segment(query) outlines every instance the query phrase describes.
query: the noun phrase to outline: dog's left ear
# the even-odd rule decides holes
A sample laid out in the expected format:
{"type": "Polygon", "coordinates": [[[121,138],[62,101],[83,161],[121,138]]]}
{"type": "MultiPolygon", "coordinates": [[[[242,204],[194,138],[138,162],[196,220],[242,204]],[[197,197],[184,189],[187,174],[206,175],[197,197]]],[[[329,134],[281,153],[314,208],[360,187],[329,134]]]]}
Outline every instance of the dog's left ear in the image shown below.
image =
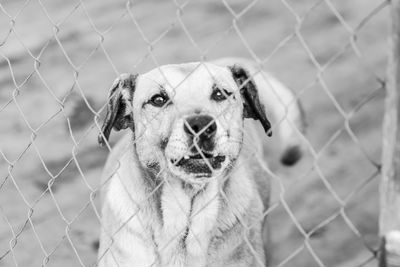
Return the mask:
{"type": "Polygon", "coordinates": [[[229,67],[232,73],[234,79],[240,90],[241,95],[243,100],[244,111],[244,118],[251,118],[260,121],[267,135],[270,136],[272,135],[271,124],[268,119],[264,108],[260,101],[258,91],[254,81],[245,69],[238,65],[234,65],[229,67]]]}
{"type": "Polygon", "coordinates": [[[131,103],[132,105],[133,94],[135,89],[136,79],[138,75],[126,74],[126,73],[120,75],[114,82],[109,92],[107,110],[105,119],[102,128],[101,132],[98,137],[98,141],[101,146],[105,145],[109,138],[111,131],[113,128],[118,131],[123,129],[130,128],[134,131],[132,108],[131,103]]]}

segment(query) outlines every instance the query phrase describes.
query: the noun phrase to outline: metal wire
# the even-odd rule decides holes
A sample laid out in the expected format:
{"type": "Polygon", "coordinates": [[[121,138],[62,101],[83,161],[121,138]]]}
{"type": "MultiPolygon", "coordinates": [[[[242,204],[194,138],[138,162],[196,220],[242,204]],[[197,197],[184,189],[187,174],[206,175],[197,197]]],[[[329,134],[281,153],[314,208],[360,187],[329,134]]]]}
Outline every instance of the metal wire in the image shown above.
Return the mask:
{"type": "MultiPolygon", "coordinates": [[[[159,66],[166,60],[157,54],[165,48],[163,42],[178,28],[181,32],[181,41],[187,41],[196,52],[196,58],[207,70],[206,62],[213,49],[222,43],[227,36],[234,35],[257,66],[257,72],[250,75],[259,75],[285,49],[296,42],[305,54],[315,73],[308,85],[295,90],[295,101],[284,107],[286,111],[313,88],[318,87],[340,116],[341,124],[332,131],[325,133],[328,137],[321,145],[315,146],[314,134],[304,135],[300,129],[295,130],[306,146],[308,166],[290,183],[284,177],[284,172],[275,170],[267,165],[264,158],[252,154],[277,187],[277,195],[260,219],[273,219],[278,213],[285,214],[302,241],[289,251],[281,241],[273,241],[274,251],[285,250],[286,256],[272,256],[272,266],[303,266],[295,262],[306,252],[311,259],[300,263],[322,266],[342,265],[326,261],[325,255],[320,255],[314,236],[339,218],[343,219],[344,226],[364,248],[364,256],[356,266],[370,266],[376,257],[377,247],[371,245],[347,210],[351,202],[356,200],[366,188],[372,186],[380,172],[380,163],[361,140],[351,125],[363,109],[372,109],[378,107],[375,103],[384,90],[385,80],[374,65],[370,63],[360,47],[364,45],[358,38],[365,27],[386,9],[388,1],[378,1],[376,6],[364,14],[355,26],[347,20],[334,1],[328,0],[313,1],[303,12],[299,12],[292,1],[280,0],[272,5],[282,5],[282,12],[288,12],[294,21],[291,25],[292,30],[287,34],[265,55],[261,56],[243,29],[247,22],[245,17],[259,7],[260,0],[239,4],[223,0],[217,2],[229,15],[230,23],[211,44],[203,47],[185,16],[194,1],[172,1],[168,4],[175,9],[175,16],[154,36],[150,37],[142,15],[137,13],[136,7],[148,4],[130,0],[120,3],[107,27],[97,26],[98,15],[93,16],[93,4],[80,0],[63,7],[64,15],[55,12],[55,8],[40,0],[29,0],[16,4],[0,3],[0,14],[9,24],[8,28],[1,26],[0,45],[0,85],[6,89],[0,93],[0,119],[11,116],[18,122],[22,132],[30,138],[19,139],[21,135],[13,135],[13,129],[1,129],[9,135],[7,140],[18,144],[14,150],[0,144],[0,216],[5,224],[0,224],[0,244],[0,257],[0,266],[22,266],[34,262],[48,267],[58,263],[62,266],[96,266],[107,253],[111,253],[114,265],[119,266],[118,257],[115,253],[114,240],[132,219],[137,218],[143,205],[157,194],[162,186],[174,193],[170,182],[162,177],[163,169],[159,173],[160,183],[139,203],[130,197],[131,205],[137,210],[114,232],[106,232],[109,242],[103,255],[96,256],[98,250],[84,247],[85,240],[79,239],[84,233],[77,234],[81,229],[76,226],[82,219],[96,224],[93,228],[106,230],[102,224],[98,193],[113,179],[118,179],[128,196],[132,194],[118,173],[119,165],[105,182],[93,182],[93,177],[99,176],[104,162],[104,158],[94,167],[88,167],[87,160],[81,159],[85,150],[92,149],[92,153],[105,154],[96,150],[93,135],[101,132],[100,117],[107,104],[105,97],[93,104],[93,93],[86,89],[89,85],[80,78],[87,74],[94,57],[104,57],[104,68],[111,76],[118,76],[123,68],[115,59],[116,55],[108,48],[107,43],[114,31],[121,27],[126,31],[135,31],[145,51],[138,57],[132,59],[130,63],[135,69],[149,60],[152,67],[158,68],[168,83],[168,78],[159,66]],[[335,189],[335,183],[327,174],[328,167],[322,163],[327,153],[344,134],[349,137],[348,146],[357,150],[370,169],[369,174],[352,183],[351,177],[342,177],[341,181],[349,183],[349,191],[345,194],[335,189]],[[341,103],[332,85],[325,76],[340,59],[349,54],[356,58],[360,66],[375,83],[353,101],[354,105],[348,111],[341,103]],[[347,38],[340,48],[323,63],[318,60],[304,31],[305,25],[310,16],[318,12],[323,5],[338,22],[336,26],[343,30],[347,38]],[[322,218],[310,228],[305,229],[304,218],[299,218],[291,193],[296,184],[315,176],[334,203],[334,211],[322,218]],[[79,64],[63,37],[65,28],[75,28],[79,29],[79,23],[89,24],[87,34],[97,39],[85,52],[79,64]],[[35,45],[25,37],[26,30],[22,30],[18,23],[33,10],[51,29],[51,34],[35,45]],[[64,156],[61,166],[55,170],[41,138],[50,138],[49,143],[60,137],[58,128],[63,123],[68,141],[60,140],[63,150],[67,145],[70,153],[57,156],[64,156]],[[57,68],[57,60],[70,67],[65,76],[72,75],[68,88],[56,88],[46,69],[49,63],[48,58],[53,52],[55,59],[53,68],[57,68]],[[84,125],[85,129],[78,132],[74,128],[68,106],[73,94],[79,98],[92,119],[84,125]],[[44,116],[42,121],[33,120],[26,103],[26,97],[45,95],[49,105],[57,108],[44,116]],[[33,63],[24,74],[9,45],[21,47],[25,62],[33,63]],[[28,176],[35,175],[35,169],[45,170],[39,174],[44,175],[45,187],[38,190],[28,176]],[[45,226],[64,230],[57,236],[47,236],[44,230],[37,230],[45,226]],[[58,259],[67,249],[69,257],[62,265],[58,259]],[[74,25],[74,18],[81,11],[84,18],[74,25]],[[27,246],[36,252],[29,255],[22,255],[27,246]],[[72,182],[66,180],[71,172],[76,179],[72,182]],[[74,198],[75,191],[87,198],[74,198]],[[71,195],[70,201],[61,198],[67,194],[71,195]],[[11,212],[13,204],[17,203],[15,210],[11,212]]],[[[169,241],[158,248],[160,252],[169,252],[182,234],[191,235],[201,247],[201,238],[194,232],[183,227],[169,233],[169,241]]],[[[248,246],[259,266],[265,266],[252,246],[247,234],[243,234],[243,240],[248,246]]],[[[216,195],[186,219],[191,222],[215,200],[216,195]]],[[[239,216],[238,221],[248,233],[254,226],[247,223],[246,219],[239,216]]],[[[231,210],[230,199],[223,190],[219,190],[219,196],[231,210]]],[[[179,201],[179,196],[172,195],[184,215],[186,209],[179,201]]],[[[242,148],[252,152],[257,148],[253,145],[244,143],[242,148]]],[[[349,162],[342,162],[344,168],[364,168],[361,166],[349,166],[349,162]]],[[[95,89],[101,91],[101,97],[106,95],[106,86],[95,89]]],[[[96,242],[98,231],[90,237],[96,242]]],[[[195,141],[193,146],[203,155],[195,141]]],[[[106,141],[107,150],[111,151],[111,145],[106,141]]],[[[379,131],[372,138],[380,139],[379,131]]],[[[92,79],[97,79],[96,75],[92,69],[92,79]]],[[[189,73],[181,84],[193,74],[189,73]]],[[[141,221],[142,227],[146,229],[146,224],[141,221]]],[[[332,256],[339,252],[331,251],[332,256]]],[[[124,153],[129,153],[128,147],[124,153]]]]}

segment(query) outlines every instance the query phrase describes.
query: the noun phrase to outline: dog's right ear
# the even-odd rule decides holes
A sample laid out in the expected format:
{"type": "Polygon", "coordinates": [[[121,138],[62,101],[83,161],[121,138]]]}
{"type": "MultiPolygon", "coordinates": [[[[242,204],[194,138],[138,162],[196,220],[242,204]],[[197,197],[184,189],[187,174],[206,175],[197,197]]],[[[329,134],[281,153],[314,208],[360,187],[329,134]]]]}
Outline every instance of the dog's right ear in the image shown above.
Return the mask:
{"type": "Polygon", "coordinates": [[[126,74],[126,73],[120,75],[114,82],[109,92],[107,110],[105,119],[102,128],[101,132],[98,137],[98,141],[101,146],[104,146],[108,140],[111,132],[113,128],[118,131],[122,129],[130,128],[134,131],[132,108],[131,103],[132,105],[133,94],[135,90],[136,79],[138,75],[126,74]]]}

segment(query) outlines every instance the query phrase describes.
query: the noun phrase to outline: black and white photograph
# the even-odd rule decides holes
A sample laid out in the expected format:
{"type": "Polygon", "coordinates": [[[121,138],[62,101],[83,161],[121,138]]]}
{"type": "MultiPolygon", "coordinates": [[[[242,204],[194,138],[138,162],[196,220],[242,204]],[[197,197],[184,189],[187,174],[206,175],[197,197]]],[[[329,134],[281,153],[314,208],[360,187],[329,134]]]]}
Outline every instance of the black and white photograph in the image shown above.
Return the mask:
{"type": "Polygon", "coordinates": [[[400,267],[400,0],[128,0],[0,0],[0,267],[300,267],[400,267]]]}

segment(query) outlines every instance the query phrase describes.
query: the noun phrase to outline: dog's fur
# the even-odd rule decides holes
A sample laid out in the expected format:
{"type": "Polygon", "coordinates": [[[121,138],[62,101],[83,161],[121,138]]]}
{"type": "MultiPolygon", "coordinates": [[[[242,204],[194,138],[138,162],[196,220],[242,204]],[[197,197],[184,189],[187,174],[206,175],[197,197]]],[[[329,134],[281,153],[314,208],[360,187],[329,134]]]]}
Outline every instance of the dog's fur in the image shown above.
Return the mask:
{"type": "Polygon", "coordinates": [[[268,262],[264,248],[266,235],[263,231],[265,217],[263,213],[268,207],[269,191],[269,182],[262,163],[263,141],[272,131],[277,132],[284,147],[282,162],[287,165],[293,164],[301,157],[301,141],[298,131],[303,129],[302,110],[290,91],[270,75],[259,71],[252,63],[242,59],[224,59],[209,63],[192,63],[162,66],[142,75],[123,74],[114,83],[110,91],[107,113],[99,143],[106,144],[112,128],[119,130],[127,128],[132,129],[113,149],[106,164],[103,176],[102,228],[99,253],[99,266],[263,266],[268,262]],[[257,121],[261,123],[265,134],[259,134],[260,127],[257,121]],[[269,123],[267,113],[273,120],[273,128],[269,123]],[[200,121],[212,118],[205,123],[200,121]]]}

